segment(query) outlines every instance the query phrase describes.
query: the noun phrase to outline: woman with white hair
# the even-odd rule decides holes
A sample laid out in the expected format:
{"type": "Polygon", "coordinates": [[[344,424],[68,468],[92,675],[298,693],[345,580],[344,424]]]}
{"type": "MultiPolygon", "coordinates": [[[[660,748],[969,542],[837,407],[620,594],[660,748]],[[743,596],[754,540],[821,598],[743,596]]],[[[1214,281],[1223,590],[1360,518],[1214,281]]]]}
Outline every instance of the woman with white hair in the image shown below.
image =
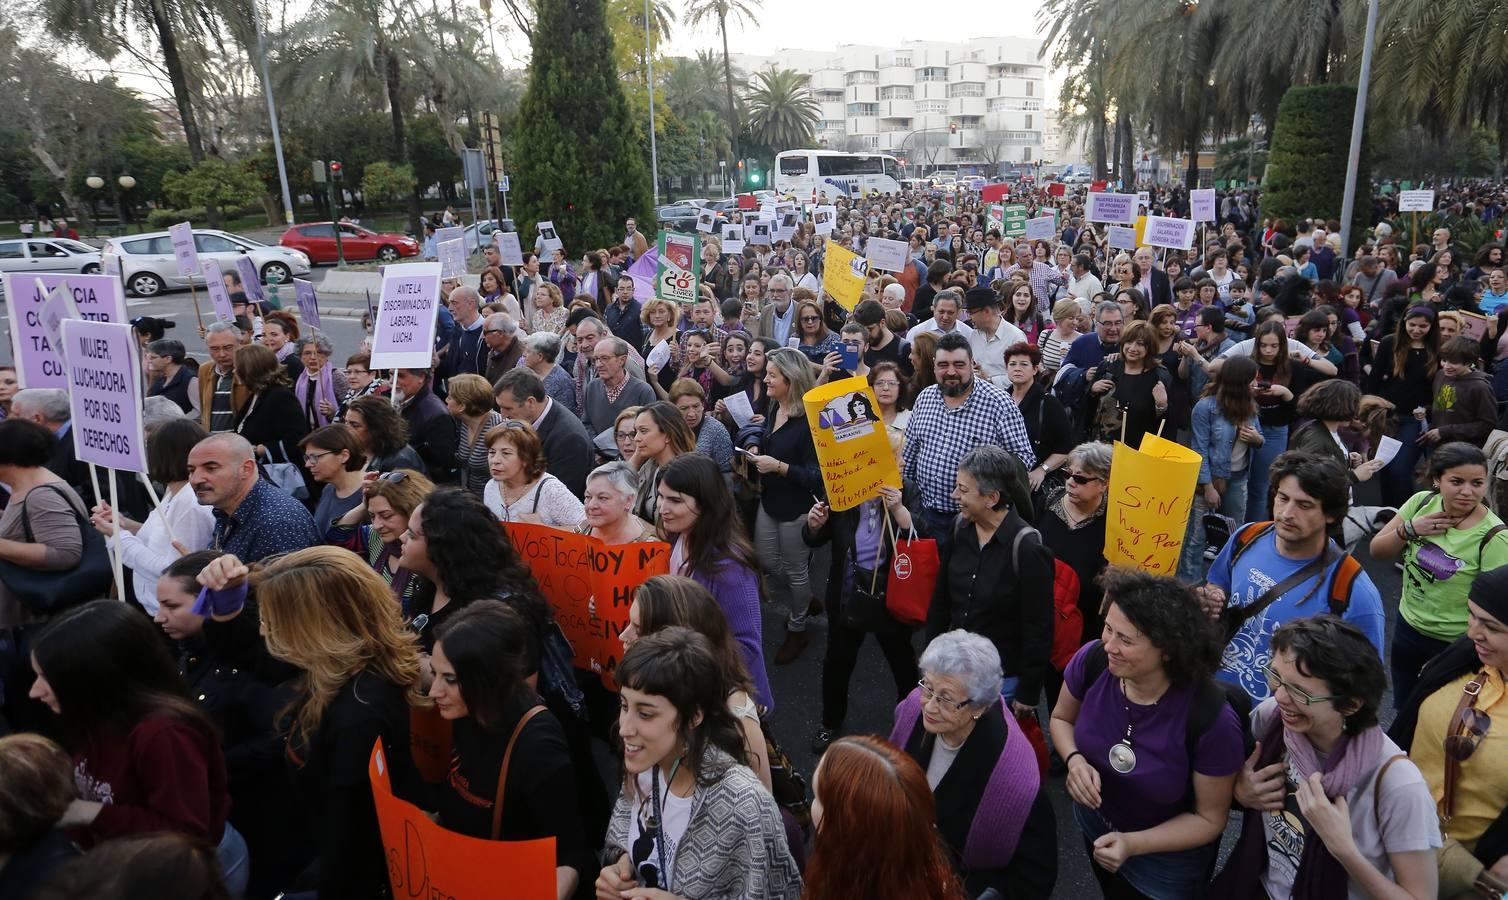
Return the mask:
{"type": "Polygon", "coordinates": [[[334,349],[331,338],[315,330],[298,343],[298,357],[304,366],[295,378],[294,391],[310,431],[332,423],[340,408],[340,401],[350,388],[344,371],[334,369],[330,362],[334,349]]]}
{"type": "Polygon", "coordinates": [[[1057,830],[1051,801],[1042,789],[1033,745],[1005,708],[1000,657],[993,643],[983,636],[956,629],[933,638],[920,658],[921,681],[897,707],[890,741],[905,750],[925,771],[937,806],[937,829],[969,897],[977,896],[992,888],[1006,897],[1051,896],[1057,872],[1057,830]]]}
{"type": "Polygon", "coordinates": [[[558,333],[543,331],[530,334],[523,338],[525,350],[521,363],[540,377],[547,395],[575,415],[579,414],[576,401],[575,384],[570,374],[557,363],[564,345],[563,338],[558,333]]]}
{"type": "Polygon", "coordinates": [[[640,481],[639,476],[628,462],[619,460],[598,467],[589,474],[585,483],[584,504],[585,518],[580,529],[581,533],[596,537],[608,544],[620,544],[657,540],[654,526],[633,513],[640,481]]]}

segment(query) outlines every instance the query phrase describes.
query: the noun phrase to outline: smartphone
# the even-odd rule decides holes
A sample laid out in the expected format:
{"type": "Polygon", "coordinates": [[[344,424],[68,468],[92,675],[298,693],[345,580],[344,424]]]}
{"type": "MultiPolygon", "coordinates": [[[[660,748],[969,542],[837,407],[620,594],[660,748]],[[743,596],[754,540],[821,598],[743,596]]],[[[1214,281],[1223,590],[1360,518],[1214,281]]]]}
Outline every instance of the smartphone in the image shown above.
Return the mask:
{"type": "Polygon", "coordinates": [[[859,358],[859,352],[857,347],[845,343],[841,344],[838,351],[841,357],[840,367],[845,370],[849,371],[853,371],[857,369],[859,358]]]}

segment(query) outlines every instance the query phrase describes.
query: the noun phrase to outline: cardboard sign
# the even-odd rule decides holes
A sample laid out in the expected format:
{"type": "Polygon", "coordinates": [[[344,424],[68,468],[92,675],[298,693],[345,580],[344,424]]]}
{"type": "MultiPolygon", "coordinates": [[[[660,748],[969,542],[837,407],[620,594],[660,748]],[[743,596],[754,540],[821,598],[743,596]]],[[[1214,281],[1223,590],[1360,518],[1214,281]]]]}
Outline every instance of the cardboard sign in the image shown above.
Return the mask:
{"type": "Polygon", "coordinates": [[[1002,183],[988,184],[983,187],[980,192],[980,196],[981,202],[988,203],[1004,199],[1009,194],[1009,185],[1002,183]]]}
{"type": "Polygon", "coordinates": [[[693,304],[698,298],[698,271],[700,264],[701,239],[699,234],[683,234],[661,231],[658,242],[658,259],[656,277],[656,295],[660,298],[679,304],[693,304]]]}
{"type": "Polygon", "coordinates": [[[67,363],[72,437],[77,460],[115,469],[145,474],[147,470],[142,424],[142,381],[137,343],[133,329],[129,324],[63,319],[60,330],[67,363]]]}
{"type": "Polygon", "coordinates": [[[822,289],[847,310],[851,312],[860,300],[868,275],[868,260],[828,239],[826,246],[822,289]]]}
{"type": "Polygon", "coordinates": [[[457,225],[437,228],[435,234],[436,247],[438,257],[438,249],[440,245],[448,241],[459,240],[463,242],[464,248],[465,232],[465,227],[457,225]]]}
{"type": "Polygon", "coordinates": [[[219,262],[212,258],[205,258],[203,262],[203,274],[216,316],[219,321],[234,322],[235,316],[229,290],[225,282],[225,277],[219,262]]]}
{"type": "Polygon", "coordinates": [[[498,249],[501,264],[519,266],[523,265],[524,261],[518,234],[514,232],[495,231],[493,237],[498,249]]]}
{"type": "Polygon", "coordinates": [[[775,240],[780,241],[790,242],[794,237],[799,214],[793,210],[781,210],[777,218],[777,224],[773,234],[775,240]]]}
{"type": "Polygon", "coordinates": [[[1401,190],[1398,194],[1398,207],[1400,212],[1433,212],[1435,207],[1435,191],[1431,189],[1418,189],[1416,190],[1401,190]]]}
{"type": "Polygon", "coordinates": [[[1047,192],[1049,196],[1058,197],[1064,197],[1066,193],[1066,185],[1061,182],[1054,182],[1047,185],[1047,192]]]}
{"type": "Polygon", "coordinates": [[[814,207],[812,218],[816,234],[824,237],[830,234],[834,228],[836,216],[836,207],[828,205],[814,207]]]}
{"type": "Polygon", "coordinates": [[[740,210],[753,210],[758,208],[758,199],[752,194],[741,194],[736,196],[736,208],[740,210]]]}
{"type": "Polygon", "coordinates": [[[1087,197],[1085,212],[1086,221],[1127,225],[1133,224],[1137,217],[1137,195],[1102,192],[1091,192],[1087,197]]]}
{"type": "Polygon", "coordinates": [[[1089,186],[1089,193],[1095,193],[1104,192],[1107,188],[1108,185],[1106,180],[1098,180],[1096,181],[1092,181],[1089,186]]]}
{"type": "Polygon", "coordinates": [[[504,527],[522,559],[532,572],[572,648],[576,667],[597,673],[609,690],[617,689],[612,677],[624,649],[619,635],[627,627],[634,590],[650,577],[669,573],[670,545],[659,541],[609,545],[597,538],[543,525],[506,523],[504,527]]]}
{"type": "Polygon", "coordinates": [[[201,270],[194,241],[191,222],[182,222],[169,227],[170,242],[175,256],[178,274],[182,276],[191,277],[199,274],[201,270]]]}
{"type": "Polygon", "coordinates": [[[235,267],[240,276],[243,290],[250,302],[266,302],[266,296],[259,274],[252,259],[246,256],[241,256],[236,259],[235,267]]]}
{"type": "Polygon", "coordinates": [[[1109,246],[1114,249],[1134,250],[1136,246],[1136,230],[1131,227],[1112,225],[1105,228],[1109,246]]]}
{"type": "Polygon", "coordinates": [[[1001,204],[990,204],[987,210],[987,229],[993,229],[999,231],[1003,236],[1005,227],[1005,221],[1004,206],[1001,204]]]}
{"type": "Polygon", "coordinates": [[[128,321],[123,289],[119,279],[108,275],[88,275],[57,272],[41,274],[16,272],[4,273],[5,303],[20,388],[68,388],[68,377],[62,360],[41,324],[41,311],[49,293],[67,283],[76,317],[82,320],[121,323],[128,321]]]}
{"type": "Polygon", "coordinates": [[[382,287],[375,323],[370,366],[375,369],[404,368],[426,369],[431,368],[438,313],[441,267],[438,262],[389,265],[384,269],[382,287]]]}
{"type": "Polygon", "coordinates": [[[762,218],[754,221],[750,227],[748,241],[757,246],[769,246],[772,242],[772,237],[775,225],[773,219],[762,218]]]}
{"type": "Polygon", "coordinates": [[[704,209],[698,213],[696,227],[697,232],[710,233],[714,230],[715,214],[710,210],[704,209]]]}
{"type": "Polygon", "coordinates": [[[732,255],[741,254],[745,247],[744,226],[740,224],[726,224],[722,232],[722,250],[725,255],[732,255]]]}
{"type": "Polygon", "coordinates": [[[1056,220],[1055,215],[1050,214],[1027,220],[1024,227],[1024,236],[1030,240],[1052,240],[1056,235],[1056,220]]]}
{"type": "Polygon", "coordinates": [[[1190,192],[1191,210],[1190,218],[1194,221],[1211,222],[1216,221],[1215,206],[1215,189],[1195,189],[1190,192]]]}
{"type": "MultiPolygon", "coordinates": [[[[506,873],[507,895],[523,898],[551,898],[556,896],[556,849],[554,837],[518,842],[484,840],[449,831],[432,821],[420,808],[393,795],[386,755],[380,738],[374,742],[369,762],[369,776],[393,898],[446,898],[450,900],[485,900],[499,896],[498,873],[506,873]]],[[[396,752],[407,752],[407,748],[394,748],[396,752]]]]}
{"type": "Polygon", "coordinates": [[[303,279],[294,279],[295,293],[300,319],[309,325],[317,329],[321,327],[321,321],[318,307],[317,294],[313,284],[303,279]]]}
{"type": "Polygon", "coordinates": [[[1202,458],[1193,451],[1148,432],[1143,437],[1140,450],[1134,449],[1118,441],[1114,444],[1108,499],[1104,555],[1111,565],[1124,565],[1162,575],[1175,575],[1181,552],[1202,458]]]}
{"type": "Polygon", "coordinates": [[[1476,341],[1480,342],[1486,334],[1491,317],[1463,311],[1457,313],[1463,317],[1463,323],[1462,334],[1476,341]]]}
{"type": "Polygon", "coordinates": [[[1150,192],[1146,191],[1141,191],[1136,194],[1137,202],[1140,206],[1149,207],[1151,204],[1150,192]]]}
{"type": "Polygon", "coordinates": [[[866,257],[872,268],[894,272],[904,271],[909,255],[908,243],[901,241],[871,237],[866,244],[866,257]]]}
{"type": "Polygon", "coordinates": [[[901,488],[901,476],[873,390],[864,377],[852,377],[820,386],[806,393],[803,398],[808,426],[813,436],[830,508],[836,511],[849,509],[878,494],[881,487],[901,488]]]}
{"type": "Polygon", "coordinates": [[[552,253],[556,250],[563,250],[563,242],[559,237],[553,221],[543,221],[538,223],[537,229],[541,239],[541,247],[547,253],[552,253]]]}
{"type": "Polygon", "coordinates": [[[1194,222],[1190,220],[1158,216],[1146,216],[1147,223],[1144,233],[1144,242],[1151,246],[1185,250],[1189,249],[1192,243],[1194,232],[1194,222]]]}
{"type": "Polygon", "coordinates": [[[453,279],[458,280],[467,272],[466,255],[463,239],[454,239],[437,243],[437,253],[441,266],[442,279],[449,280],[453,279]]]}
{"type": "Polygon", "coordinates": [[[1011,237],[1024,237],[1026,233],[1027,207],[1023,204],[1010,204],[1003,207],[1004,221],[1004,235],[1011,237]]]}

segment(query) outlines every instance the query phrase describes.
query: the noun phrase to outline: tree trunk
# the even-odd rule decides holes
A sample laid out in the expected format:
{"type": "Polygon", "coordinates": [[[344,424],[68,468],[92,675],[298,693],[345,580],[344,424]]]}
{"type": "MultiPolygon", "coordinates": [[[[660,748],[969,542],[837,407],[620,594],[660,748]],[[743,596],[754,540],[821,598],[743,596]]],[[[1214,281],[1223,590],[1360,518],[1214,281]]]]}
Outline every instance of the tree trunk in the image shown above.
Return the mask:
{"type": "MultiPolygon", "coordinates": [[[[60,165],[46,148],[39,135],[34,135],[29,145],[32,152],[47,171],[56,189],[69,209],[72,219],[78,222],[80,233],[95,233],[94,224],[86,206],[69,188],[68,172],[60,165]]],[[[38,237],[47,237],[39,233],[38,237]]]]}
{"type": "Polygon", "coordinates": [[[1122,146],[1123,137],[1122,120],[1125,112],[1118,110],[1113,131],[1113,141],[1111,163],[1111,173],[1113,180],[1119,182],[1122,178],[1122,163],[1123,159],[1122,146]]]}
{"type": "Polygon", "coordinates": [[[1187,150],[1188,159],[1185,176],[1185,182],[1187,187],[1192,190],[1199,186],[1199,136],[1196,134],[1190,138],[1187,150]]]}
{"type": "Polygon", "coordinates": [[[1120,116],[1119,127],[1122,133],[1120,143],[1120,150],[1122,158],[1122,166],[1127,188],[1134,188],[1137,180],[1135,162],[1134,129],[1129,111],[1120,116]]]}
{"type": "MultiPolygon", "coordinates": [[[[739,130],[734,99],[731,71],[731,61],[729,53],[726,26],[726,15],[724,9],[719,7],[719,24],[723,45],[726,93],[728,108],[728,116],[734,160],[742,158],[739,147],[739,130]]],[[[735,192],[742,189],[743,185],[735,185],[735,192]]]]}
{"type": "MultiPolygon", "coordinates": [[[[397,55],[383,47],[385,76],[393,131],[395,152],[399,165],[410,163],[406,142],[405,127],[401,96],[401,71],[397,55]]],[[[408,198],[408,208],[410,227],[414,234],[422,237],[422,230],[420,224],[420,186],[416,185],[408,198]]]]}
{"type": "Polygon", "coordinates": [[[1095,180],[1102,180],[1106,178],[1108,169],[1107,158],[1107,133],[1108,129],[1104,110],[1100,110],[1093,127],[1092,144],[1091,151],[1092,155],[1094,176],[1095,180]]]}
{"type": "MultiPolygon", "coordinates": [[[[201,132],[193,109],[191,92],[172,28],[163,0],[152,0],[152,17],[179,113],[192,161],[196,164],[202,163],[206,156],[201,132]]],[[[218,205],[211,201],[205,204],[209,227],[216,228],[221,225],[218,205]]]]}

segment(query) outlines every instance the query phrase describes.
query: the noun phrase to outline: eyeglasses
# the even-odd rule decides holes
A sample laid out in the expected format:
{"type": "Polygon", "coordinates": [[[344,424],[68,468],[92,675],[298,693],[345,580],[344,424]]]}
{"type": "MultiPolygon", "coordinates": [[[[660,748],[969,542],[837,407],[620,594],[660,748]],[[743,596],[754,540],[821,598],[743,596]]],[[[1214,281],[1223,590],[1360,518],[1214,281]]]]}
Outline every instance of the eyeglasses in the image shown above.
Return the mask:
{"type": "Polygon", "coordinates": [[[400,471],[392,471],[381,473],[376,480],[397,484],[405,480],[408,476],[406,472],[400,471]]]}
{"type": "Polygon", "coordinates": [[[326,456],[333,455],[335,451],[323,451],[325,452],[309,453],[304,454],[303,459],[306,465],[313,465],[326,456]]]}
{"type": "Polygon", "coordinates": [[[483,334],[485,335],[504,334],[507,333],[500,329],[484,329],[483,334]]]}
{"type": "Polygon", "coordinates": [[[801,322],[817,322],[821,321],[820,316],[802,316],[800,319],[801,322]]]}
{"type": "Polygon", "coordinates": [[[632,439],[636,437],[636,431],[616,431],[614,434],[616,440],[620,441],[632,439]]]}
{"type": "Polygon", "coordinates": [[[1270,690],[1274,692],[1280,687],[1287,691],[1291,698],[1300,705],[1309,706],[1323,702],[1333,702],[1344,698],[1333,696],[1326,696],[1320,697],[1314,696],[1282,679],[1273,668],[1270,663],[1262,665],[1262,669],[1267,681],[1270,690]]]}
{"type": "Polygon", "coordinates": [[[1097,481],[1102,481],[1103,479],[1097,476],[1087,475],[1074,473],[1070,473],[1066,477],[1070,480],[1079,485],[1085,485],[1097,481]]]}
{"type": "Polygon", "coordinates": [[[898,381],[892,380],[878,380],[873,383],[871,387],[878,388],[897,388],[901,385],[898,381]]]}
{"type": "Polygon", "coordinates": [[[1462,711],[1453,732],[1458,730],[1464,732],[1459,734],[1453,733],[1446,737],[1444,747],[1446,754],[1458,762],[1463,762],[1472,755],[1490,730],[1492,720],[1489,714],[1475,707],[1465,707],[1462,711]]]}
{"type": "Polygon", "coordinates": [[[955,711],[964,709],[968,704],[969,700],[958,701],[944,694],[937,692],[923,679],[918,682],[920,693],[923,703],[934,702],[942,709],[955,711]]]}

